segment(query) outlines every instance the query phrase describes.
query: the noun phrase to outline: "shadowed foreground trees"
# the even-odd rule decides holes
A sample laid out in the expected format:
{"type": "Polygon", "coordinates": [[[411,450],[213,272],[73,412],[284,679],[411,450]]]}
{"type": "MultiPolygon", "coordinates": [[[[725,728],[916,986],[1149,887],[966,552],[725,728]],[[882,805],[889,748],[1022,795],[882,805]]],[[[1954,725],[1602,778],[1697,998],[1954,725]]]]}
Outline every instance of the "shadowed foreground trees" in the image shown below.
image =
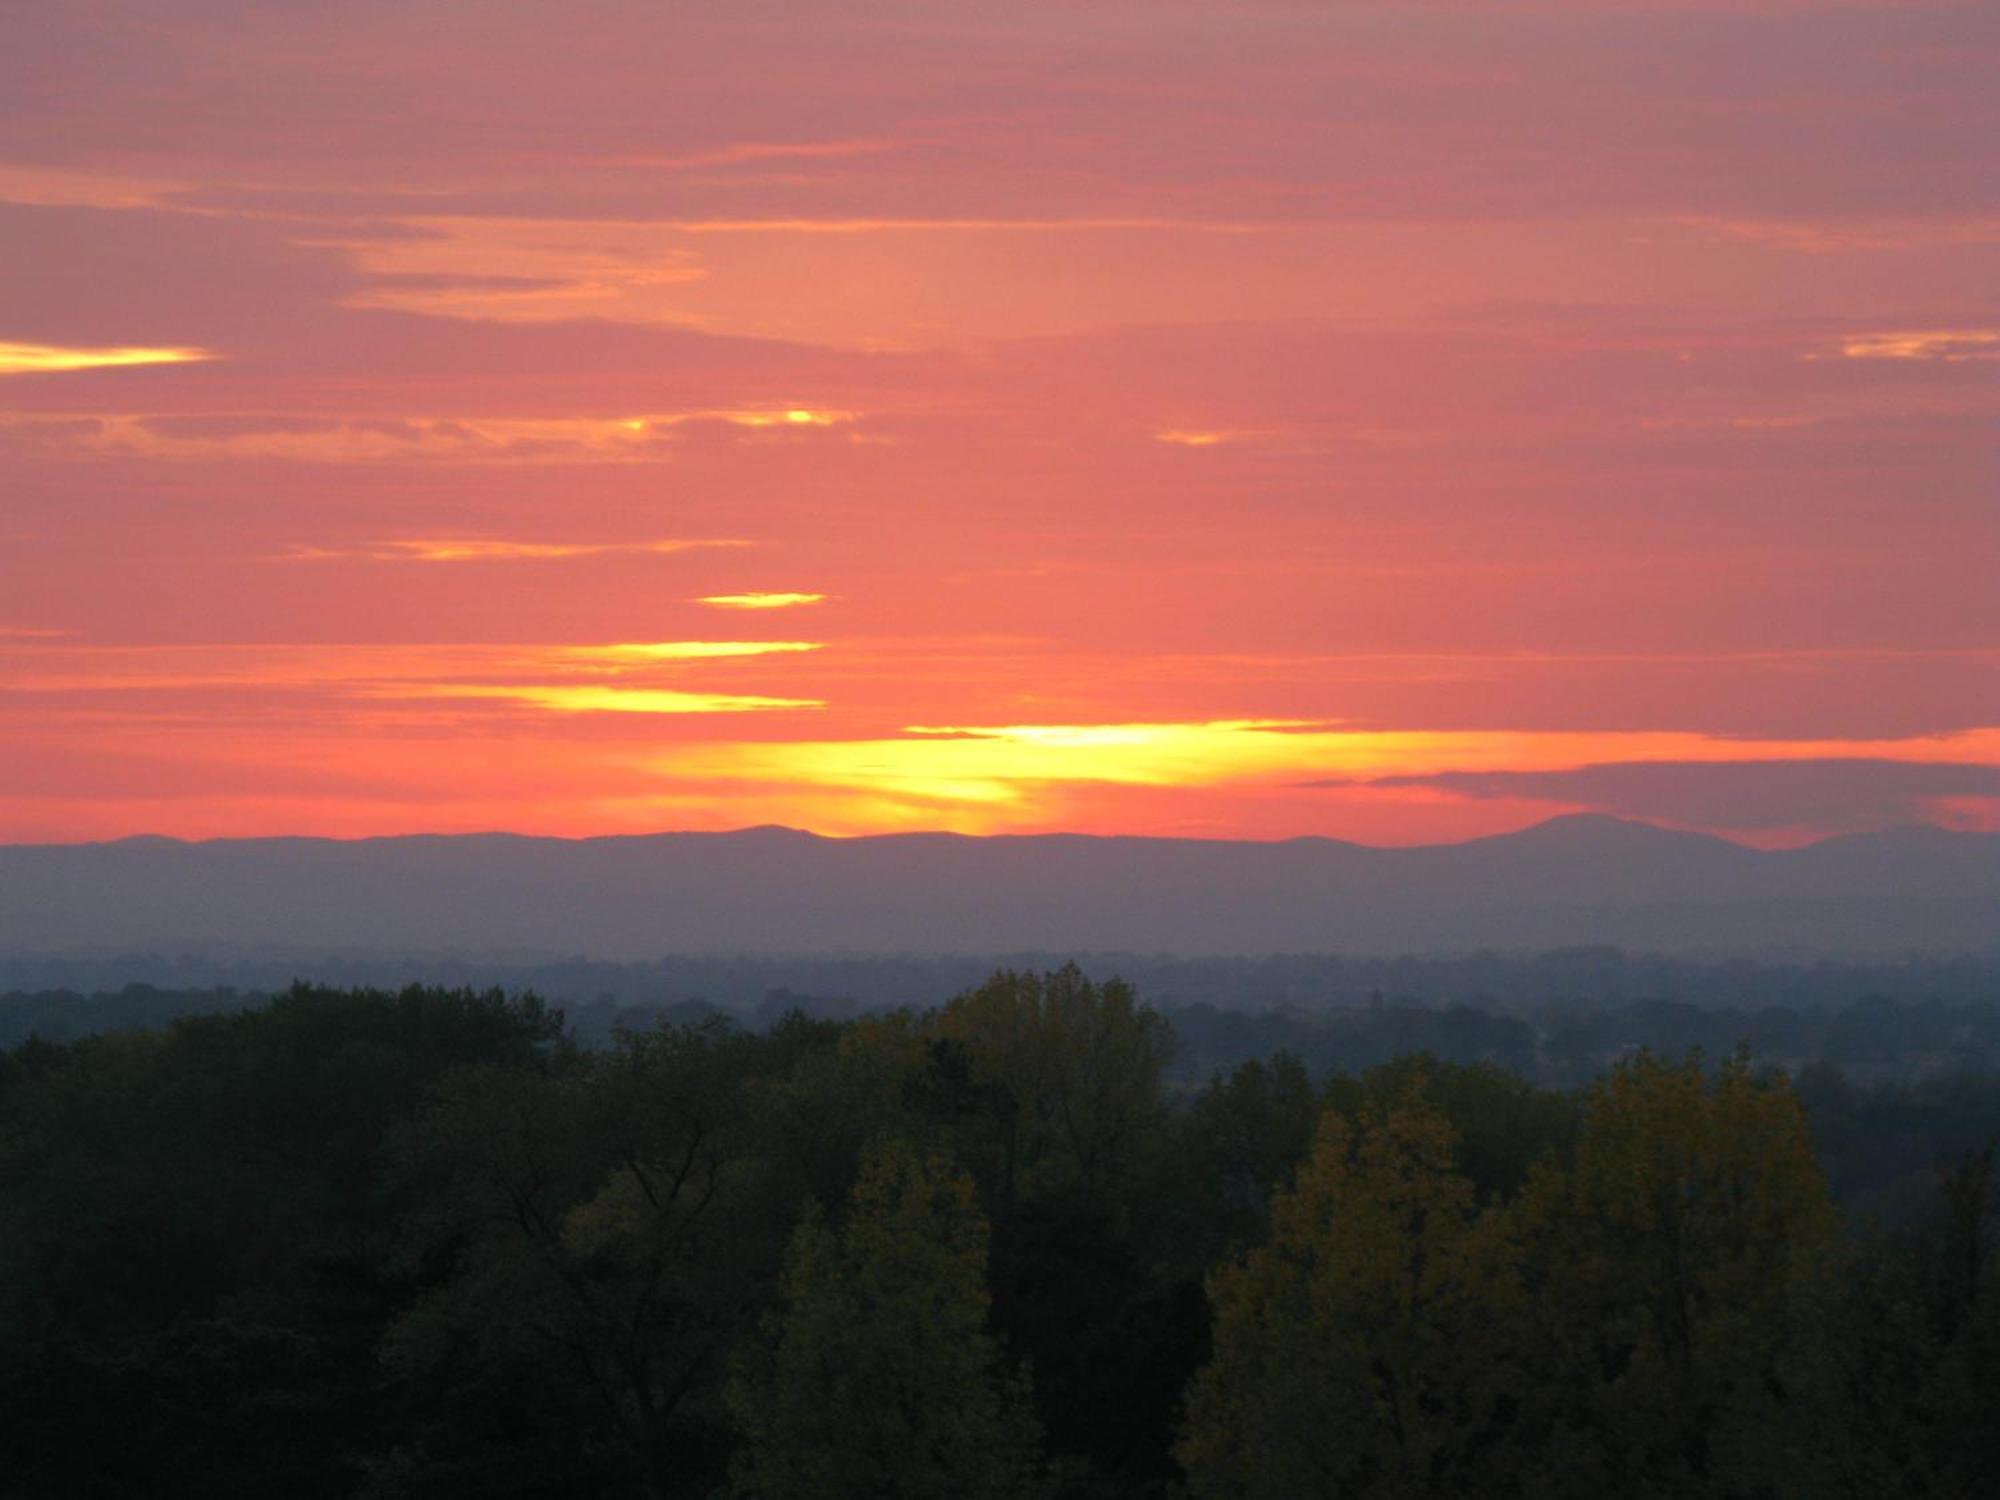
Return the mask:
{"type": "Polygon", "coordinates": [[[185,1019],[163,1032],[129,1032],[57,1048],[26,1044],[32,1067],[8,1070],[0,1096],[0,1437],[0,1482],[17,1495],[349,1494],[362,1479],[359,1460],[401,1425],[405,1393],[379,1373],[378,1348],[387,1328],[420,1291],[424,1275],[402,1265],[397,1249],[409,1217],[423,1206],[385,1172],[389,1136],[428,1107],[435,1088],[456,1070],[488,1067],[531,1078],[559,1048],[560,1019],[532,1000],[420,990],[345,993],[300,987],[257,1012],[185,1019]]]}
{"type": "Polygon", "coordinates": [[[296,990],[266,1008],[59,1045],[30,1040],[0,1062],[0,1491],[27,1497],[669,1497],[1051,1493],[1065,1500],[1194,1496],[1972,1496],[2000,1465],[2000,1257],[1991,1153],[1955,1151],[1939,1176],[1924,1145],[1981,1118],[1992,1079],[1891,1096],[1815,1074],[1813,1127],[1782,1076],[1639,1055],[1576,1095],[1537,1087],[1497,1067],[1405,1058],[1355,1077],[1319,1078],[1282,1053],[1188,1090],[1167,1083],[1172,1031],[1126,987],[1068,971],[997,977],[936,1009],[840,1021],[792,1016],[757,1034],[717,1021],[645,1030],[582,1050],[537,1003],[461,992],[296,990]],[[1836,1218],[1813,1147],[1873,1152],[1861,1181],[1931,1182],[1899,1219],[1836,1218]]]}
{"type": "Polygon", "coordinates": [[[1787,1493],[1809,1446],[1810,1409],[1797,1388],[1810,1357],[1809,1312],[1830,1271],[1834,1215],[1797,1100],[1781,1078],[1756,1080],[1739,1059],[1708,1080],[1695,1059],[1675,1066],[1641,1055],[1588,1092],[1573,1155],[1543,1157],[1517,1198],[1481,1209],[1457,1136],[1414,1072],[1400,1101],[1350,1120],[1330,1110],[1294,1188],[1275,1203],[1270,1241],[1212,1276],[1216,1356],[1191,1387],[1182,1457],[1195,1496],[1605,1495],[1740,1496],[1787,1493]]]}
{"type": "Polygon", "coordinates": [[[1835,1216],[1797,1098],[1781,1078],[1755,1079],[1739,1058],[1706,1079],[1697,1059],[1675,1064],[1641,1056],[1590,1089],[1572,1164],[1545,1165],[1519,1203],[1532,1303],[1526,1348],[1537,1366],[1568,1378],[1538,1381],[1538,1403],[1548,1406],[1552,1432],[1534,1465],[1540,1493],[1716,1496],[1780,1492],[1795,1475],[1806,1444],[1796,1386],[1807,1343],[1803,1319],[1830,1268],[1835,1216]]]}
{"type": "Polygon", "coordinates": [[[1027,1500],[1040,1492],[1038,1437],[1022,1379],[1003,1372],[997,1345],[988,1331],[987,1227],[977,1208],[972,1182],[937,1152],[890,1139],[868,1149],[843,1220],[833,1224],[812,1204],[791,1241],[777,1309],[764,1322],[769,1350],[753,1347],[729,1397],[744,1443],[733,1471],[744,1494],[760,1500],[812,1500],[829,1495],[876,1495],[888,1500],[1027,1500]]]}
{"type": "Polygon", "coordinates": [[[1275,1200],[1269,1243],[1215,1272],[1208,1287],[1215,1317],[1215,1355],[1190,1388],[1186,1435],[1178,1451],[1197,1497],[1380,1496],[1493,1492],[1501,1477],[1509,1409],[1521,1372],[1509,1356],[1521,1299],[1509,1224],[1500,1213],[1476,1211],[1473,1184],[1455,1167],[1456,1134],[1418,1083],[1381,1115],[1356,1122],[1328,1110],[1295,1186],[1275,1200]]]}

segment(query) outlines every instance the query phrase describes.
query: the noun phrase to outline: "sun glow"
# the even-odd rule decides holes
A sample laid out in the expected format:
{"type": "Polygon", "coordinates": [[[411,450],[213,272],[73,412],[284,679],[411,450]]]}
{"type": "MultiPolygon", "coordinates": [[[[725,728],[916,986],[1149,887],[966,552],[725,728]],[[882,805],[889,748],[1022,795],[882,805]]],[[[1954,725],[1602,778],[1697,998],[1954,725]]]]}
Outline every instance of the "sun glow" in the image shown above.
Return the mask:
{"type": "Polygon", "coordinates": [[[1199,722],[1078,725],[914,726],[891,738],[682,745],[658,755],[653,768],[671,779],[784,788],[833,827],[891,826],[941,817],[963,832],[991,832],[1033,826],[1059,806],[1087,804],[1107,789],[1229,790],[1262,794],[1324,796],[1323,788],[1362,787],[1374,779],[1427,773],[1671,760],[1721,763],[1745,759],[1797,760],[1858,755],[1917,762],[1973,759],[2000,763],[2000,730],[1886,741],[1731,740],[1687,732],[1510,732],[1350,730],[1309,720],[1242,719],[1199,722]]]}

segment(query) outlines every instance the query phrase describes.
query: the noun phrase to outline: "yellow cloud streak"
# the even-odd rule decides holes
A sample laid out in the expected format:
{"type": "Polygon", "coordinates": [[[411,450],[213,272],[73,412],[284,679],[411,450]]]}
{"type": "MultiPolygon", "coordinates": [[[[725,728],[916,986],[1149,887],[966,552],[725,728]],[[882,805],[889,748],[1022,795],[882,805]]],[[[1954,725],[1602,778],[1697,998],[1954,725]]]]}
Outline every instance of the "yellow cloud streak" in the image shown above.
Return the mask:
{"type": "Polygon", "coordinates": [[[613,543],[537,543],[492,539],[462,538],[458,539],[396,539],[374,543],[356,551],[300,547],[280,555],[281,560],[312,561],[358,558],[387,561],[409,561],[435,563],[559,560],[623,553],[670,554],[699,549],[748,547],[755,544],[745,539],[666,539],[613,543]]]}
{"type": "Polygon", "coordinates": [[[851,412],[798,408],[786,408],[777,410],[732,410],[690,414],[679,420],[698,420],[705,417],[748,428],[791,427],[822,427],[835,425],[853,420],[851,412]]]}
{"type": "Polygon", "coordinates": [[[391,691],[383,696],[498,700],[563,713],[612,712],[656,714],[711,714],[785,710],[817,710],[826,707],[823,700],[586,685],[525,685],[437,684],[391,691]]]}
{"type": "Polygon", "coordinates": [[[824,601],[827,597],[824,593],[801,592],[750,592],[701,596],[693,601],[710,607],[734,610],[764,610],[802,606],[824,601]]]}
{"type": "Polygon", "coordinates": [[[809,652],[821,649],[821,643],[790,641],[678,641],[646,643],[622,643],[568,648],[558,654],[564,659],[619,664],[639,664],[724,658],[737,658],[773,654],[809,652]]]}
{"type": "Polygon", "coordinates": [[[1929,330],[1911,330],[1851,336],[1844,340],[1841,351],[1844,357],[1852,359],[1936,360],[1953,363],[1980,360],[2000,360],[2000,329],[1933,329],[1929,330]]]}
{"type": "Polygon", "coordinates": [[[0,424],[60,429],[59,440],[92,451],[127,453],[162,459],[270,459],[329,464],[404,462],[539,464],[660,462],[669,456],[674,429],[693,424],[721,424],[751,432],[823,430],[856,421],[855,412],[812,407],[791,406],[659,412],[615,417],[540,418],[427,416],[392,419],[339,415],[305,427],[261,413],[224,414],[242,424],[234,430],[192,433],[161,426],[146,414],[102,413],[83,418],[0,418],[0,424]]]}
{"type": "Polygon", "coordinates": [[[219,357],[211,352],[195,348],[103,347],[70,347],[21,342],[0,341],[0,375],[52,373],[123,367],[204,362],[219,357]]]}
{"type": "Polygon", "coordinates": [[[1188,429],[1176,428],[1158,430],[1153,434],[1155,441],[1168,445],[1195,448],[1204,448],[1237,443],[1270,435],[1266,432],[1240,429],[1188,429]]]}
{"type": "Polygon", "coordinates": [[[816,650],[819,642],[683,642],[583,644],[504,643],[450,644],[127,646],[99,647],[0,630],[0,671],[15,692],[106,692],[219,689],[292,690],[327,688],[399,695],[407,684],[421,697],[434,687],[497,686],[493,679],[524,678],[539,685],[551,674],[602,677],[703,661],[816,650]]]}

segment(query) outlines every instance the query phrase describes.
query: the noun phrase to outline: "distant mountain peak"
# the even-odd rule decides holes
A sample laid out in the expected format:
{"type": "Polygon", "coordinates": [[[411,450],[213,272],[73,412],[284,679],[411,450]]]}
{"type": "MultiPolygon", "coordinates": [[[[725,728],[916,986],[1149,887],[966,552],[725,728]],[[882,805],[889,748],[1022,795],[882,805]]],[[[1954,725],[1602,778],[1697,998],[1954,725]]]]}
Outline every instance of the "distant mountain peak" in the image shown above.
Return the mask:
{"type": "Polygon", "coordinates": [[[1952,829],[1925,822],[1909,822],[1871,831],[1840,834],[1818,841],[1806,847],[1827,856],[1841,852],[1898,855],[1922,858],[1954,859],[1964,855],[1979,856],[1982,851],[2000,850],[2000,833],[1952,829]]]}
{"type": "Polygon", "coordinates": [[[1651,848],[1704,846],[1742,849],[1746,847],[1712,834],[1672,828],[1597,812],[1579,812],[1558,815],[1510,833],[1494,836],[1488,843],[1502,842],[1584,852],[1602,851],[1623,853],[1651,848]]]}
{"type": "Polygon", "coordinates": [[[1937,847],[1994,835],[1983,835],[1975,831],[1953,829],[1929,822],[1914,821],[1896,824],[1875,830],[1838,836],[1849,840],[1913,847],[1937,847]]]}

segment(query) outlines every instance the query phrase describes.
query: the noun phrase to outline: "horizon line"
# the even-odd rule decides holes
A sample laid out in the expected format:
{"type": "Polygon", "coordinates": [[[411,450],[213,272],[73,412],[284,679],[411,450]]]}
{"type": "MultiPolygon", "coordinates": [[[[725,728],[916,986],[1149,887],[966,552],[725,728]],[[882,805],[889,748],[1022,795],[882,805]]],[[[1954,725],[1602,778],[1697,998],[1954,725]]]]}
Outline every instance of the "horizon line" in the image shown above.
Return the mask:
{"type": "Polygon", "coordinates": [[[1043,839],[1275,846],[1310,842],[1386,852],[1451,848],[1514,838],[1557,826],[1608,825],[1667,836],[1710,840],[1756,854],[1792,852],[1839,840],[1913,832],[2000,839],[2000,831],[1955,828],[1924,820],[1910,820],[1871,828],[1829,832],[1793,844],[1759,845],[1727,833],[1607,813],[1586,810],[1554,814],[1511,829],[1459,839],[1385,845],[1325,834],[1303,833],[1268,838],[1062,830],[1014,833],[967,833],[945,828],[895,830],[852,834],[831,833],[779,823],[747,824],[723,829],[665,828],[647,831],[580,834],[529,833],[502,828],[450,831],[420,829],[397,833],[346,835],[291,833],[228,835],[194,838],[145,831],[105,838],[68,840],[0,840],[0,850],[108,848],[128,844],[168,844],[190,848],[228,844],[298,842],[349,845],[407,840],[498,839],[568,844],[666,838],[722,838],[758,833],[783,833],[830,843],[855,843],[901,839],[955,839],[978,843],[1043,839]]]}

